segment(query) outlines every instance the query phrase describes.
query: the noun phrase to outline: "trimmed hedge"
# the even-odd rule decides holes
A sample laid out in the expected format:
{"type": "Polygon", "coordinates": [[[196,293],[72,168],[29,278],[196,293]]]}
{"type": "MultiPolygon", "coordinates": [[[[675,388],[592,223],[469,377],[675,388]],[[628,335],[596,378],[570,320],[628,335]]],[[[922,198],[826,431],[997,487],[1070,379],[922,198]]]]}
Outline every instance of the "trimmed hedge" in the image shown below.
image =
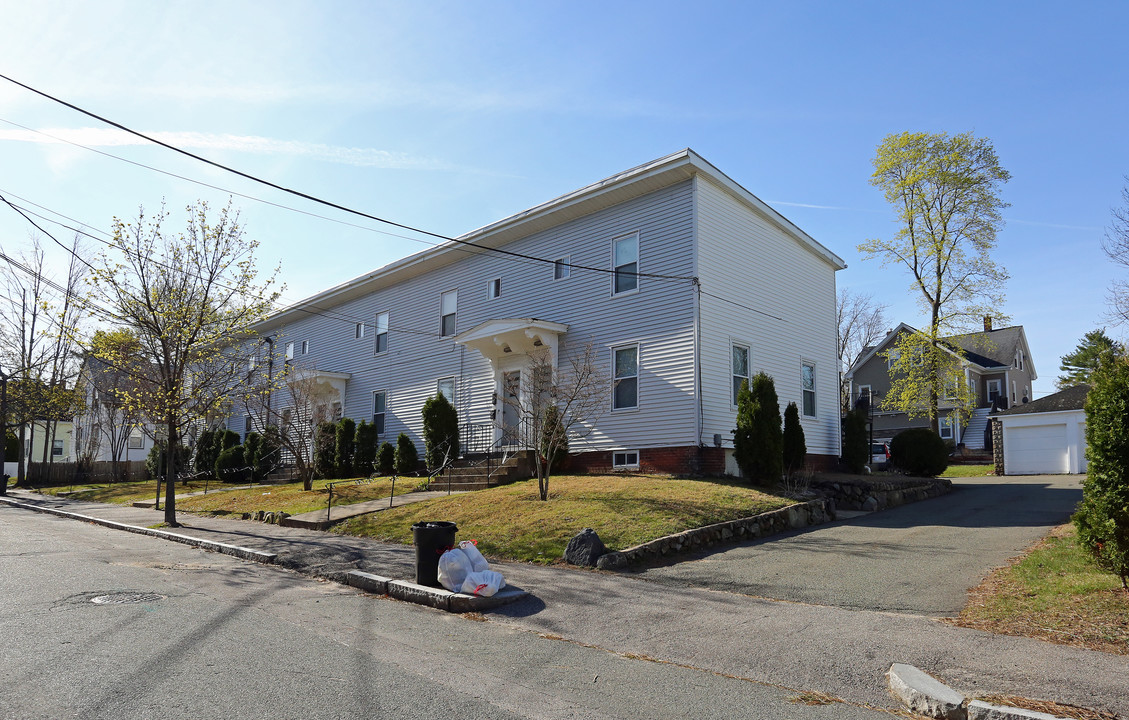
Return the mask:
{"type": "Polygon", "coordinates": [[[942,473],[948,467],[949,453],[944,441],[936,432],[929,428],[913,428],[904,431],[895,436],[890,443],[890,464],[909,475],[924,477],[934,477],[942,473]]]}

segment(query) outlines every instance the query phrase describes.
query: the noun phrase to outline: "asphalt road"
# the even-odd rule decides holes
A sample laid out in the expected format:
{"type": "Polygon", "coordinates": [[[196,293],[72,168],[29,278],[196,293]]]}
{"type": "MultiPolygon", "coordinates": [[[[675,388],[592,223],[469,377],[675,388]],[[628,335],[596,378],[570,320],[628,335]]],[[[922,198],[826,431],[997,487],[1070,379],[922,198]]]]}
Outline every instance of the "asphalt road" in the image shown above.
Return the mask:
{"type": "Polygon", "coordinates": [[[842,703],[810,706],[797,701],[801,690],[650,659],[604,647],[594,647],[514,625],[470,619],[359,592],[340,585],[155,539],[0,505],[0,718],[37,718],[377,718],[890,718],[885,711],[842,703]],[[142,601],[122,604],[92,602],[96,598],[122,595],[142,601]]]}
{"type": "Polygon", "coordinates": [[[1003,565],[1057,525],[1066,522],[1081,498],[1081,476],[1054,475],[954,480],[954,492],[942,497],[742,545],[704,552],[675,564],[640,570],[637,575],[648,580],[684,586],[702,587],[762,597],[831,606],[938,616],[957,615],[966,602],[968,589],[977,585],[993,568],[1003,565]]]}

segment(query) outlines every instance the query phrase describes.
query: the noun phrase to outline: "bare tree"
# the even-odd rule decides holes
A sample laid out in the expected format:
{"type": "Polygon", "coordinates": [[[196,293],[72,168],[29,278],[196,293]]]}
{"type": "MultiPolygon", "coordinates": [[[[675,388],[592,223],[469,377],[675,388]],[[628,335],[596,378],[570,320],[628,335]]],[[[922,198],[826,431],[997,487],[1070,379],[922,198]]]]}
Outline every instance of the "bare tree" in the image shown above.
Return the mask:
{"type": "Polygon", "coordinates": [[[855,292],[843,287],[837,296],[837,347],[840,375],[842,402],[846,411],[850,409],[848,384],[845,378],[846,373],[866,348],[873,345],[884,336],[889,323],[885,315],[888,305],[876,302],[871,295],[855,292]]]}
{"type": "MultiPolygon", "coordinates": [[[[1129,176],[1125,176],[1126,184],[1121,190],[1122,206],[1111,209],[1112,222],[1105,234],[1102,244],[1103,250],[1112,261],[1123,268],[1129,269],[1129,176]]],[[[1110,319],[1119,324],[1129,323],[1129,281],[1117,280],[1111,286],[1108,297],[1110,319]]]]}
{"type": "Polygon", "coordinates": [[[319,423],[331,420],[333,416],[332,406],[338,395],[336,390],[318,379],[317,372],[310,368],[297,368],[287,363],[276,374],[251,371],[249,375],[242,401],[256,431],[265,434],[272,428],[277,430],[276,440],[281,450],[281,461],[292,463],[295,475],[302,480],[304,490],[311,491],[315,469],[315,434],[319,423]]]}
{"type": "Polygon", "coordinates": [[[594,429],[594,422],[610,405],[611,378],[601,368],[592,344],[588,343],[581,352],[569,356],[562,368],[555,363],[551,352],[544,350],[530,355],[523,388],[508,387],[503,394],[507,405],[511,406],[525,431],[516,434],[514,439],[535,454],[539,496],[543,501],[548,499],[549,481],[554,463],[567,453],[576,441],[587,437],[594,429]]]}

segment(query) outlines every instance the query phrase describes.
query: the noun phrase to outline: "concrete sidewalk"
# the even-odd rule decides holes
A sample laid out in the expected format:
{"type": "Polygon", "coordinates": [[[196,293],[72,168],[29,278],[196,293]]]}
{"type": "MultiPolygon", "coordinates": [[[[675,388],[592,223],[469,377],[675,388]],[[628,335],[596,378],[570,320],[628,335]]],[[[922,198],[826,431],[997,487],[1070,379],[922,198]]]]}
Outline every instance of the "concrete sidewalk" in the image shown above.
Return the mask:
{"type": "MultiPolygon", "coordinates": [[[[884,674],[894,662],[913,664],[968,695],[1008,693],[1110,711],[1129,717],[1129,698],[1124,680],[1129,674],[1129,658],[949,626],[928,617],[848,609],[770,600],[734,593],[661,585],[637,577],[551,566],[499,562],[498,568],[509,581],[533,593],[529,598],[488,613],[489,620],[549,637],[783,686],[814,688],[853,702],[894,709],[900,706],[887,694],[884,674]]],[[[277,554],[277,564],[308,575],[335,578],[354,569],[392,577],[410,578],[414,570],[413,548],[308,530],[183,514],[177,533],[277,554]]],[[[47,505],[123,523],[145,526],[160,522],[161,515],[151,510],[66,500],[15,491],[13,499],[47,505]]],[[[1,504],[0,512],[23,512],[1,504]]]]}

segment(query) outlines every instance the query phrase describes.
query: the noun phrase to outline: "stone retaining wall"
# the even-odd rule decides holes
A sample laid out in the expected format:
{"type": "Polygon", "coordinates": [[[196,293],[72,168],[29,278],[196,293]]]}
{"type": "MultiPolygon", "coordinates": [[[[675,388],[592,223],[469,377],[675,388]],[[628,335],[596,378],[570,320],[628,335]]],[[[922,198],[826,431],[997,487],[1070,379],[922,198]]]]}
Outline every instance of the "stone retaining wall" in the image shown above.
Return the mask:
{"type": "Polygon", "coordinates": [[[597,560],[597,568],[604,570],[623,570],[635,565],[649,563],[684,552],[703,549],[720,544],[741,542],[770,536],[789,530],[835,521],[837,509],[878,510],[939,496],[951,492],[952,484],[948,479],[923,479],[918,482],[901,479],[885,480],[880,479],[848,482],[817,481],[811,486],[825,496],[758,515],[687,530],[620,551],[607,552],[597,560]]]}

